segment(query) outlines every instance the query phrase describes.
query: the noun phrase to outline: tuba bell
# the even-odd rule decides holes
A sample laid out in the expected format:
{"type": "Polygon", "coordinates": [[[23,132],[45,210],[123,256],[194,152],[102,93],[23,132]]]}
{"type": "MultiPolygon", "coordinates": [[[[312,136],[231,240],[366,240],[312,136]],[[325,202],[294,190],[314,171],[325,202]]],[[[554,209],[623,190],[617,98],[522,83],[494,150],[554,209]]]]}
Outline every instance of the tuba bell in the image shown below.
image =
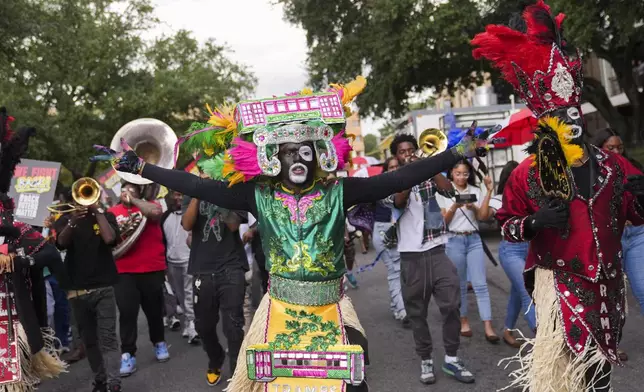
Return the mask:
{"type": "Polygon", "coordinates": [[[448,140],[444,133],[440,129],[430,128],[432,129],[427,129],[422,132],[418,140],[419,148],[416,152],[416,156],[419,158],[426,158],[447,150],[448,140]]]}
{"type": "MultiPolygon", "coordinates": [[[[159,120],[148,118],[143,118],[129,122],[119,129],[113,138],[110,147],[114,151],[120,152],[122,149],[120,140],[124,139],[129,146],[146,162],[168,169],[173,168],[175,159],[174,154],[174,149],[178,139],[174,131],[166,124],[159,120]]],[[[118,175],[123,179],[128,182],[140,185],[152,184],[152,181],[145,179],[138,175],[117,171],[118,175]]]]}
{"type": "MultiPolygon", "coordinates": [[[[122,151],[121,138],[146,162],[163,168],[170,169],[174,167],[175,162],[174,149],[178,139],[174,131],[166,124],[159,120],[148,118],[142,118],[130,122],[121,127],[113,137],[110,148],[118,152],[122,151]]],[[[121,240],[113,250],[113,256],[117,259],[126,253],[139,238],[145,227],[147,219],[139,212],[138,212],[130,215],[129,219],[119,225],[121,240]]],[[[117,171],[118,176],[128,182],[139,185],[154,184],[149,180],[145,179],[139,175],[117,171]]]]}

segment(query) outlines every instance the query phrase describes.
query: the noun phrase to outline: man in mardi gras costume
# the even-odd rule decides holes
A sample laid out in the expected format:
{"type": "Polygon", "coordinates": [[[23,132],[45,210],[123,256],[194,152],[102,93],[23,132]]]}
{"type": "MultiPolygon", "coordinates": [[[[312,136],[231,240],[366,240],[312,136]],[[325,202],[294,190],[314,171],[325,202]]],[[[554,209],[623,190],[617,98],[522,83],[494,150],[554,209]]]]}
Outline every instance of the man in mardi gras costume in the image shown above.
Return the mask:
{"type": "Polygon", "coordinates": [[[62,271],[62,263],[56,248],[47,242],[40,234],[28,225],[14,220],[14,201],[7,195],[16,165],[20,162],[20,158],[26,151],[28,139],[35,132],[31,128],[13,132],[9,126],[14,118],[7,116],[5,108],[0,108],[0,235],[1,239],[0,244],[0,391],[4,392],[33,391],[43,378],[49,378],[57,376],[65,369],[65,365],[59,358],[54,346],[54,333],[47,325],[45,284],[42,270],[46,265],[55,273],[62,271]]]}
{"type": "Polygon", "coordinates": [[[525,9],[516,29],[492,24],[473,39],[474,57],[490,59],[513,86],[538,120],[534,141],[527,151],[533,154],[515,169],[505,187],[502,208],[497,213],[505,238],[510,241],[530,241],[530,249],[526,265],[526,286],[531,290],[537,314],[537,329],[530,353],[516,357],[521,363],[521,369],[514,372],[512,385],[534,392],[611,391],[610,375],[613,364],[620,365],[617,351],[625,318],[625,293],[622,254],[620,239],[627,219],[635,225],[644,224],[644,178],[628,161],[617,155],[602,151],[583,142],[585,126],[581,111],[582,65],[579,55],[571,56],[561,31],[564,14],[553,17],[548,6],[541,0],[525,9]]]}
{"type": "Polygon", "coordinates": [[[199,164],[212,179],[199,178],[182,171],[166,170],[144,162],[126,145],[119,153],[97,145],[103,155],[92,158],[96,160],[110,160],[116,170],[134,173],[188,195],[229,209],[250,211],[257,218],[270,278],[269,291],[258,308],[243,344],[234,375],[228,389],[235,392],[312,390],[321,391],[367,391],[364,377],[367,343],[364,332],[349,298],[343,293],[345,212],[352,205],[377,201],[432,177],[451,166],[459,159],[485,153],[484,140],[469,136],[451,150],[411,164],[400,170],[374,177],[325,180],[328,174],[344,166],[351,148],[344,134],[348,106],[366,85],[366,80],[361,77],[345,86],[334,85],[327,91],[314,93],[309,90],[281,97],[241,102],[233,109],[212,112],[209,128],[194,131],[178,142],[187,141],[212,157],[199,164]],[[226,146],[233,145],[221,154],[216,154],[217,146],[226,146]]]}

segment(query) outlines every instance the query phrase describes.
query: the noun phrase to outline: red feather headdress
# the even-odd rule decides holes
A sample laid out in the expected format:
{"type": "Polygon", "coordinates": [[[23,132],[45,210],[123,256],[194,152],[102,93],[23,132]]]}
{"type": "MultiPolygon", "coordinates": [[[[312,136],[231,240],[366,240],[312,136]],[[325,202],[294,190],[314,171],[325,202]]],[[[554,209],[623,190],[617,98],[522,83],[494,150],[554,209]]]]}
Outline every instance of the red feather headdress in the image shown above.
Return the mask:
{"type": "Polygon", "coordinates": [[[473,55],[476,59],[485,58],[491,61],[502,72],[504,79],[511,83],[533,113],[539,118],[559,108],[580,105],[583,80],[581,57],[572,58],[566,55],[565,48],[566,44],[562,37],[562,25],[565,15],[560,14],[553,18],[549,6],[540,0],[535,4],[525,8],[522,17],[526,25],[526,32],[518,31],[502,25],[488,25],[485,32],[477,34],[471,42],[474,47],[473,55]]]}

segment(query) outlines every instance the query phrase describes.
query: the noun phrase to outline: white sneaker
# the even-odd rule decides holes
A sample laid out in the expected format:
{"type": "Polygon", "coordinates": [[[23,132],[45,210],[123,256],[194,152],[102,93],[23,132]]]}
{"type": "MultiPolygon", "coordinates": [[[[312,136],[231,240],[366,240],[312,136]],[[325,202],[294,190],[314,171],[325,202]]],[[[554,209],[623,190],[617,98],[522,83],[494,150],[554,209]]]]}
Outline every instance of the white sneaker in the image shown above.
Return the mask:
{"type": "Polygon", "coordinates": [[[181,325],[180,321],[177,317],[173,316],[172,315],[169,322],[171,330],[175,331],[179,330],[181,325]]]}
{"type": "Polygon", "coordinates": [[[182,337],[184,338],[188,338],[190,335],[190,333],[195,331],[194,321],[187,321],[184,328],[182,332],[182,337]]]}
{"type": "Polygon", "coordinates": [[[199,342],[199,337],[196,331],[195,326],[193,321],[188,322],[188,326],[184,329],[184,332],[187,336],[189,345],[190,344],[198,344],[199,342]]]}

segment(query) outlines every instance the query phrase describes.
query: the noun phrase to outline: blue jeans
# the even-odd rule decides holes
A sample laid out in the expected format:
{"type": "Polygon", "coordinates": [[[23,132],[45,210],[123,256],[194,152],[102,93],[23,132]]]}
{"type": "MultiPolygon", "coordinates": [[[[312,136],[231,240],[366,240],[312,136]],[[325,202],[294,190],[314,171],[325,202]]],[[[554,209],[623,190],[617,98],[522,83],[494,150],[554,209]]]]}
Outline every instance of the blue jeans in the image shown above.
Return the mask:
{"type": "Polygon", "coordinates": [[[477,301],[480,316],[482,321],[491,321],[492,317],[491,312],[491,303],[486,278],[486,273],[485,256],[479,234],[478,233],[467,235],[456,235],[450,238],[446,247],[446,253],[457,269],[459,275],[461,290],[461,298],[460,313],[461,317],[466,317],[468,304],[467,297],[467,284],[469,276],[477,301]]]}
{"type": "Polygon", "coordinates": [[[53,275],[49,275],[45,279],[51,287],[54,304],[53,303],[54,310],[53,317],[55,334],[63,347],[69,347],[70,314],[70,306],[65,292],[60,287],[56,279],[53,275]]]}
{"type": "Polygon", "coordinates": [[[375,222],[373,233],[373,245],[377,255],[383,253],[380,256],[387,268],[387,276],[389,292],[391,300],[390,305],[392,313],[396,319],[403,319],[406,315],[401,289],[400,266],[401,260],[400,255],[396,249],[389,249],[384,246],[382,238],[382,234],[391,226],[391,223],[379,222],[375,222]]]}
{"type": "Polygon", "coordinates": [[[507,307],[505,323],[505,328],[510,330],[514,329],[520,313],[522,312],[531,330],[536,330],[536,319],[534,306],[531,306],[531,298],[525,287],[524,278],[523,274],[529,247],[529,242],[515,243],[508,242],[503,240],[500,244],[499,253],[500,263],[511,283],[511,290],[507,307]]]}
{"type": "Polygon", "coordinates": [[[626,226],[622,238],[622,244],[624,256],[624,268],[630,283],[634,295],[640,305],[640,309],[644,314],[644,226],[626,226]]]}

